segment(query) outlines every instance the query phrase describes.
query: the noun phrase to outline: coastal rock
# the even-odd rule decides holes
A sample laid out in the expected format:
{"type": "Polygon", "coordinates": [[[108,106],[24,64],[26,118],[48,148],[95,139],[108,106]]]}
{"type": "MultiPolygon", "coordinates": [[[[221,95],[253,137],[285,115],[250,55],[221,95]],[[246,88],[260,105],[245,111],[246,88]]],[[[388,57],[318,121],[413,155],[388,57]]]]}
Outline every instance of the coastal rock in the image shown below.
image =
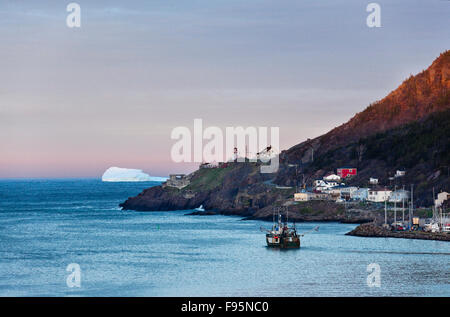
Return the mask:
{"type": "Polygon", "coordinates": [[[184,214],[187,215],[196,215],[203,216],[218,215],[218,213],[217,212],[209,211],[195,211],[190,213],[184,214]]]}
{"type": "Polygon", "coordinates": [[[189,178],[191,184],[181,189],[168,186],[157,186],[146,189],[136,197],[131,197],[120,205],[123,209],[127,209],[141,211],[154,211],[187,210],[194,209],[201,205],[208,211],[216,211],[222,214],[239,215],[251,215],[255,210],[267,206],[283,196],[278,192],[268,190],[267,186],[262,183],[269,176],[259,173],[260,164],[255,163],[229,163],[226,168],[201,169],[191,174],[189,178]]]}
{"type": "Polygon", "coordinates": [[[345,235],[349,235],[356,236],[371,237],[389,237],[391,233],[392,232],[380,226],[373,223],[365,223],[367,224],[362,224],[360,225],[350,232],[345,235]]]}
{"type": "Polygon", "coordinates": [[[425,240],[429,240],[450,241],[450,234],[446,233],[435,233],[419,231],[392,231],[384,228],[374,223],[368,223],[360,225],[350,232],[346,233],[346,235],[364,237],[375,237],[394,238],[417,239],[425,240]]]}

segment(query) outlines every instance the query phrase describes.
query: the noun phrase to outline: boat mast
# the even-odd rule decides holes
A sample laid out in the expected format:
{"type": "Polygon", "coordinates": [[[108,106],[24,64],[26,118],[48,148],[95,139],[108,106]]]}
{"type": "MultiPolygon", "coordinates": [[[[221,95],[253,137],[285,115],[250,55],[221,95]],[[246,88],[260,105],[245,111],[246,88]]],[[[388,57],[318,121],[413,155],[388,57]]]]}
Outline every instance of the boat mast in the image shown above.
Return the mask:
{"type": "Polygon", "coordinates": [[[279,208],[278,211],[278,224],[279,228],[278,228],[281,233],[282,224],[281,213],[279,208]]]}
{"type": "MultiPolygon", "coordinates": [[[[402,225],[404,226],[405,217],[404,208],[404,196],[402,196],[402,223],[403,223],[402,225]]],[[[405,187],[403,184],[403,194],[405,194],[405,187]]]]}
{"type": "Polygon", "coordinates": [[[385,209],[384,207],[385,211],[385,225],[387,225],[387,200],[386,191],[386,187],[384,192],[385,196],[385,198],[384,196],[385,202],[385,209]]]}
{"type": "Polygon", "coordinates": [[[411,230],[412,226],[413,209],[413,184],[411,184],[411,197],[409,213],[409,227],[411,230]]]}
{"type": "Polygon", "coordinates": [[[434,186],[433,188],[433,206],[432,204],[433,212],[433,217],[432,222],[439,222],[439,217],[437,207],[435,201],[435,195],[434,186]]]}
{"type": "Polygon", "coordinates": [[[397,195],[396,190],[396,186],[395,184],[394,191],[394,223],[398,222],[396,220],[397,213],[396,206],[397,195]]]}

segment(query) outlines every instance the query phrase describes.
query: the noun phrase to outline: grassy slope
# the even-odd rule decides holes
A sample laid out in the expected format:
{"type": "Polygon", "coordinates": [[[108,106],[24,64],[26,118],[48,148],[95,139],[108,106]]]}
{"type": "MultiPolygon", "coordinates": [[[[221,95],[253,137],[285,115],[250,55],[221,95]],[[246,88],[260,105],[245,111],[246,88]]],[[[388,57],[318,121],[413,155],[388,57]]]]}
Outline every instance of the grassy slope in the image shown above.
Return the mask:
{"type": "Polygon", "coordinates": [[[228,167],[226,168],[200,169],[194,173],[195,174],[191,180],[191,183],[184,189],[193,191],[206,190],[211,190],[221,185],[226,174],[233,168],[228,167]]]}

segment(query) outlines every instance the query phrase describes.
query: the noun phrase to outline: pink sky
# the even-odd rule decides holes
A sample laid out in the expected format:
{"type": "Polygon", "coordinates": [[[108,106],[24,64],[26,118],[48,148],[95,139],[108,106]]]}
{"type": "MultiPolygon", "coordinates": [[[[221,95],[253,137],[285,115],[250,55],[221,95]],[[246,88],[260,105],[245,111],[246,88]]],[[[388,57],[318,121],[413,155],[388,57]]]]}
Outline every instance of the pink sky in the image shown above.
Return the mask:
{"type": "Polygon", "coordinates": [[[196,2],[136,1],[131,4],[121,1],[82,1],[82,28],[70,30],[65,24],[65,7],[52,0],[36,2],[4,1],[0,14],[0,177],[100,177],[109,166],[137,168],[155,176],[165,176],[170,173],[192,171],[197,164],[176,164],[170,160],[170,148],[176,142],[170,139],[171,130],[178,126],[192,127],[194,118],[202,118],[205,126],[255,126],[280,127],[280,149],[285,149],[308,138],[317,136],[346,121],[372,102],[385,96],[411,74],[426,68],[448,46],[450,6],[444,1],[427,2],[419,1],[381,1],[383,28],[371,29],[365,25],[367,13],[359,1],[340,2],[325,0],[320,2],[288,1],[282,5],[272,1],[261,1],[257,11],[252,3],[237,1],[214,2],[201,0],[196,2]]]}

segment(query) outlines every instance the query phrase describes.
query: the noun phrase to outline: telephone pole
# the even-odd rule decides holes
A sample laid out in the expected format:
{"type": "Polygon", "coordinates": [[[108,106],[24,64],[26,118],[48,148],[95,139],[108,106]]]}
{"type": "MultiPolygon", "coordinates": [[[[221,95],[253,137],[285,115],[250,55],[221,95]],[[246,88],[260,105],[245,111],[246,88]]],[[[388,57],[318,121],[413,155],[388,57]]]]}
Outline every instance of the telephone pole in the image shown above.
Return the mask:
{"type": "Polygon", "coordinates": [[[411,184],[411,197],[409,213],[409,226],[411,230],[412,226],[413,210],[414,207],[413,202],[413,186],[415,185],[411,184]]]}
{"type": "MultiPolygon", "coordinates": [[[[403,195],[402,197],[402,225],[404,226],[405,219],[404,204],[404,197],[403,195]]],[[[405,192],[405,187],[403,184],[403,194],[404,196],[405,192]]]]}
{"type": "Polygon", "coordinates": [[[385,211],[385,226],[387,226],[387,200],[386,191],[386,187],[384,192],[385,194],[384,200],[385,198],[385,209],[384,207],[385,211]]]}
{"type": "Polygon", "coordinates": [[[288,164],[289,167],[294,167],[295,165],[295,183],[296,193],[298,193],[298,164],[288,164]]]}
{"type": "Polygon", "coordinates": [[[396,222],[396,218],[397,214],[396,205],[397,196],[396,191],[396,184],[394,187],[394,225],[396,222]]]}

